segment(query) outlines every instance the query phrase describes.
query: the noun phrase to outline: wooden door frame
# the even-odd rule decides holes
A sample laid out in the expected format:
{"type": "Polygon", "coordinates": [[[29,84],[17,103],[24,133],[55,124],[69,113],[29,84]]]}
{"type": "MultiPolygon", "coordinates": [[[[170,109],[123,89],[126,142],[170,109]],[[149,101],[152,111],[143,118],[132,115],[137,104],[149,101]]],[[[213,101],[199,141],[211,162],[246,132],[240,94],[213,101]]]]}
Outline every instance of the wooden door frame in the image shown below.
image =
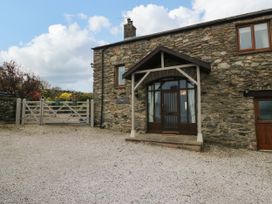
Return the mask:
{"type": "MultiPolygon", "coordinates": [[[[198,108],[197,104],[199,99],[198,100],[197,93],[197,86],[191,82],[194,88],[189,88],[187,85],[186,88],[182,88],[178,87],[177,89],[172,89],[172,91],[176,91],[177,92],[178,112],[179,110],[178,119],[178,127],[177,131],[171,131],[173,132],[163,130],[163,117],[162,113],[163,107],[162,108],[163,96],[163,91],[167,92],[171,91],[171,89],[167,90],[160,90],[161,97],[160,98],[160,103],[161,101],[160,107],[161,111],[160,112],[161,121],[162,122],[158,123],[154,120],[154,122],[149,122],[149,109],[148,102],[149,92],[148,86],[153,84],[157,82],[161,83],[164,81],[185,80],[188,82],[190,82],[189,80],[183,77],[177,76],[170,76],[166,77],[162,77],[151,82],[147,84],[145,88],[146,92],[146,132],[153,133],[173,133],[178,134],[193,135],[197,135],[198,133],[198,125],[199,119],[198,108]],[[195,94],[194,93],[195,107],[194,105],[195,111],[195,123],[180,123],[181,118],[180,111],[180,96],[179,94],[181,90],[186,90],[187,96],[187,103],[188,101],[188,90],[194,90],[195,94]],[[173,79],[168,79],[168,78],[172,78],[173,79]],[[187,131],[182,131],[182,130],[186,130],[187,131]]],[[[187,119],[188,121],[188,117],[187,115],[187,119]]]]}
{"type": "MultiPolygon", "coordinates": [[[[254,100],[254,105],[255,121],[255,130],[256,136],[257,150],[258,150],[262,149],[260,148],[259,139],[259,132],[257,130],[257,125],[259,122],[258,118],[259,116],[259,103],[257,102],[261,101],[272,100],[272,97],[268,96],[266,97],[255,97],[254,100]]],[[[264,124],[267,123],[272,123],[272,121],[265,121],[260,123],[264,124]]]]}

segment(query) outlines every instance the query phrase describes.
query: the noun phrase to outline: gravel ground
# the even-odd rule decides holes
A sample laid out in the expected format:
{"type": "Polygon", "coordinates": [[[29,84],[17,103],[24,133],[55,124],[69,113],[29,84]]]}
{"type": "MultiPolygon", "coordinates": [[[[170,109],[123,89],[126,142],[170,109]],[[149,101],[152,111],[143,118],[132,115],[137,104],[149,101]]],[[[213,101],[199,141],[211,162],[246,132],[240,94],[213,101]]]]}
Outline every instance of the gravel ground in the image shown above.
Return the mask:
{"type": "Polygon", "coordinates": [[[203,153],[192,152],[184,150],[125,142],[124,139],[127,135],[107,130],[92,129],[87,127],[29,126],[18,129],[11,127],[0,126],[0,203],[187,203],[272,203],[272,154],[253,151],[228,149],[211,146],[209,150],[203,153]]]}

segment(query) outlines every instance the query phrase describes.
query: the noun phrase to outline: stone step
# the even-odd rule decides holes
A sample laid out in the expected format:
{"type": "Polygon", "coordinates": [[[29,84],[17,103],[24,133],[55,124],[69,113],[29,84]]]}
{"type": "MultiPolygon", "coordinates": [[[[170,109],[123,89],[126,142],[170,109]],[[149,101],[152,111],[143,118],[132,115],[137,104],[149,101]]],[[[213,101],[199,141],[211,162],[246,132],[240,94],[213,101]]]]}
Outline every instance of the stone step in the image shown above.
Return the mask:
{"type": "Polygon", "coordinates": [[[131,138],[133,137],[126,138],[126,141],[133,142],[139,142],[154,145],[163,146],[173,148],[178,148],[183,149],[200,152],[201,151],[203,150],[203,144],[196,141],[196,137],[195,136],[191,136],[175,135],[176,136],[170,135],[172,136],[167,135],[163,135],[157,134],[159,135],[153,135],[155,134],[150,135],[146,134],[148,135],[142,135],[138,136],[131,138]]]}

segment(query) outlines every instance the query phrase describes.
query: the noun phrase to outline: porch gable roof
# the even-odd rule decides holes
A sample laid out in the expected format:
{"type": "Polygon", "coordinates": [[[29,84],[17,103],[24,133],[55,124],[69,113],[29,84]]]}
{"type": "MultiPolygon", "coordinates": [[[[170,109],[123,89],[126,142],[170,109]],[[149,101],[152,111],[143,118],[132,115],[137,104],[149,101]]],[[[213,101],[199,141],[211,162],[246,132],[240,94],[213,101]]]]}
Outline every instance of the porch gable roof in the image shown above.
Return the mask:
{"type": "Polygon", "coordinates": [[[173,50],[163,46],[158,46],[158,47],[147,55],[141,60],[133,66],[126,72],[122,76],[126,79],[131,79],[131,75],[136,72],[142,70],[147,69],[150,64],[155,60],[153,59],[157,57],[156,56],[160,55],[161,52],[168,55],[172,58],[174,58],[179,61],[183,62],[185,64],[194,64],[200,67],[200,70],[206,73],[208,73],[211,71],[211,67],[210,63],[205,62],[201,60],[182,53],[177,52],[173,50]]]}

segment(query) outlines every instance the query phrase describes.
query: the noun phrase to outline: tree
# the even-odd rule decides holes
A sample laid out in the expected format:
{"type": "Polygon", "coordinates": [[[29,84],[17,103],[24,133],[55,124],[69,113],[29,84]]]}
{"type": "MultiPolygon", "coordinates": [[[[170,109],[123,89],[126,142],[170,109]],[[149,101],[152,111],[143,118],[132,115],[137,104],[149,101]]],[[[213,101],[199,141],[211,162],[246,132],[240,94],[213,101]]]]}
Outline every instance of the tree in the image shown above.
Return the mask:
{"type": "Polygon", "coordinates": [[[6,62],[4,62],[1,73],[0,78],[0,90],[6,92],[11,93],[9,94],[14,94],[18,95],[19,94],[19,90],[21,90],[21,88],[23,80],[23,73],[19,71],[19,66],[13,61],[12,61],[8,63],[6,62]]]}
{"type": "Polygon", "coordinates": [[[32,100],[39,100],[41,96],[42,85],[41,82],[38,77],[32,74],[27,73],[25,74],[24,75],[24,80],[22,84],[21,94],[20,92],[21,97],[28,98],[32,100]]]}
{"type": "Polygon", "coordinates": [[[3,67],[1,71],[0,78],[0,90],[8,93],[17,95],[17,96],[22,98],[26,98],[30,100],[39,100],[41,96],[42,88],[43,90],[42,84],[40,80],[36,75],[28,73],[25,73],[20,70],[22,66],[18,65],[15,61],[11,61],[9,62],[4,62],[3,67]]]}

